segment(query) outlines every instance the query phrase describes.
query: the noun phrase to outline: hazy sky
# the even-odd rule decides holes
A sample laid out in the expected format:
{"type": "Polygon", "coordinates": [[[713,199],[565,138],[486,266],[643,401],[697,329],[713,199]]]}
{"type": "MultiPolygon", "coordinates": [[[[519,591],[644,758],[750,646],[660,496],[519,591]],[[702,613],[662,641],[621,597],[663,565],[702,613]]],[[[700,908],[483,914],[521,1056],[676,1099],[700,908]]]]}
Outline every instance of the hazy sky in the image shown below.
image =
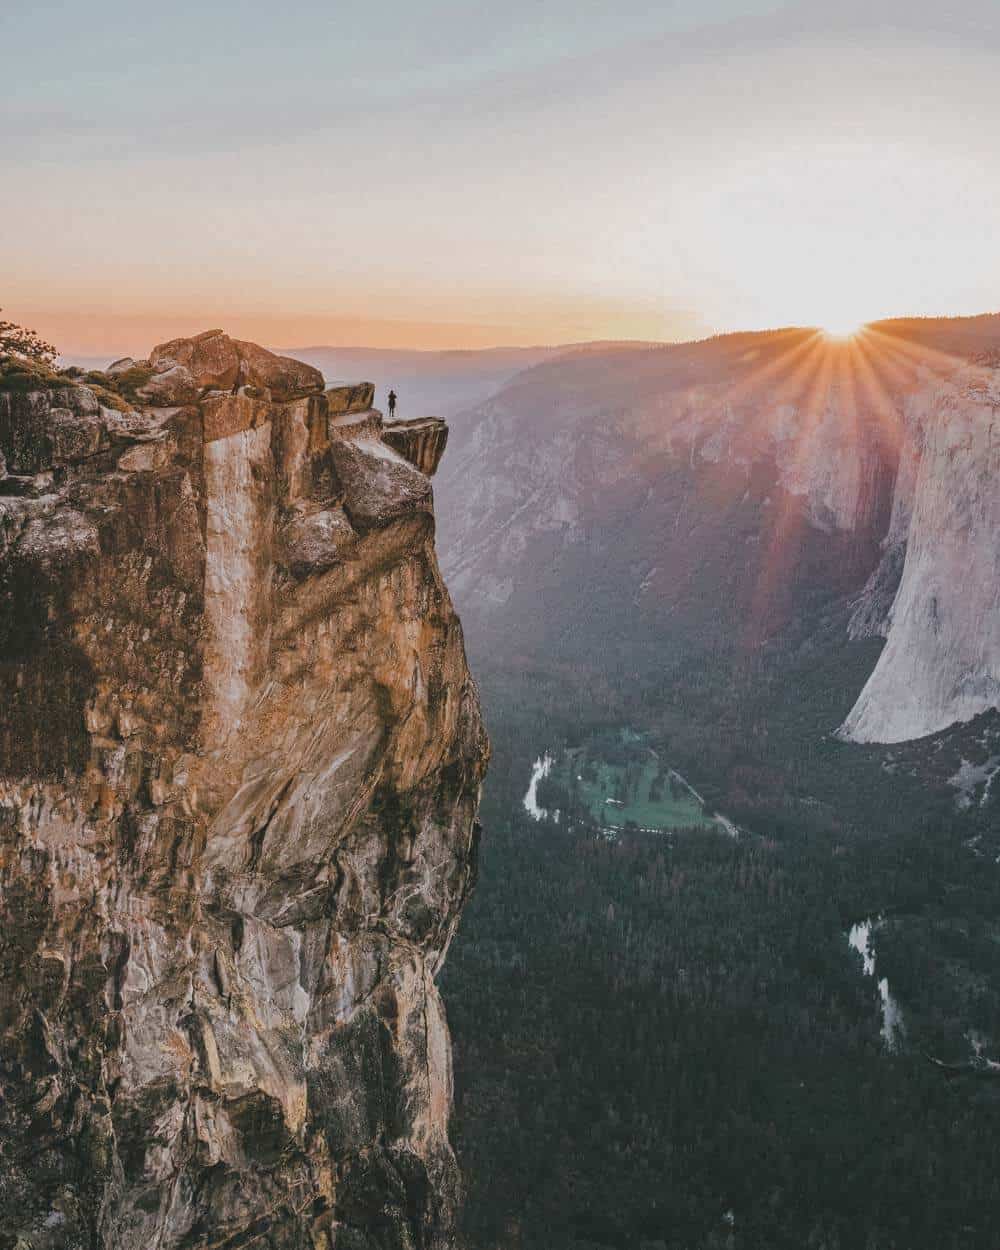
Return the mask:
{"type": "Polygon", "coordinates": [[[864,320],[886,315],[994,312],[1000,303],[1000,0],[830,0],[778,3],[767,0],[508,0],[485,5],[474,0],[285,0],[173,0],[36,0],[29,6],[2,5],[0,304],[6,316],[35,325],[71,353],[145,351],[155,340],[216,325],[281,347],[324,342],[467,346],[621,337],[679,338],[727,329],[864,320]]]}

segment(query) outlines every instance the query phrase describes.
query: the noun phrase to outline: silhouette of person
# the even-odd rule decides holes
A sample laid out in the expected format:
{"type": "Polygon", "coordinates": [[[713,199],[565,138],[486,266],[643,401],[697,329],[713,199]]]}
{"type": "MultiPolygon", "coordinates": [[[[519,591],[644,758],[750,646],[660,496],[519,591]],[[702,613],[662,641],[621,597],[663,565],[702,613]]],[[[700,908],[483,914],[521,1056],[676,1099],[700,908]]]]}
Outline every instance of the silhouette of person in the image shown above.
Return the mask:
{"type": "Polygon", "coordinates": [[[397,397],[394,390],[390,389],[388,396],[388,410],[390,418],[394,416],[396,407],[397,397]]]}

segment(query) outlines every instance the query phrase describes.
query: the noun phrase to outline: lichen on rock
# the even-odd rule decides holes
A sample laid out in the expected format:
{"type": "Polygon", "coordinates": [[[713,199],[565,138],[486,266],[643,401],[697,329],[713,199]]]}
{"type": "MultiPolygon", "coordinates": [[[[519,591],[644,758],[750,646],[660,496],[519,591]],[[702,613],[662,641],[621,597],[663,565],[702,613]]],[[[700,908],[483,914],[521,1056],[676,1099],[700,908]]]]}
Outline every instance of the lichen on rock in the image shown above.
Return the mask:
{"type": "Polygon", "coordinates": [[[0,582],[0,1246],[52,1250],[151,1250],[170,1247],[444,1248],[452,1244],[459,1181],[447,1134],[452,1082],[447,1027],[435,980],[475,876],[478,796],[488,750],[459,625],[436,564],[431,484],[419,467],[381,440],[379,413],[339,426],[314,370],[214,332],[153,350],[150,402],[126,413],[107,408],[83,385],[0,395],[0,582]]]}

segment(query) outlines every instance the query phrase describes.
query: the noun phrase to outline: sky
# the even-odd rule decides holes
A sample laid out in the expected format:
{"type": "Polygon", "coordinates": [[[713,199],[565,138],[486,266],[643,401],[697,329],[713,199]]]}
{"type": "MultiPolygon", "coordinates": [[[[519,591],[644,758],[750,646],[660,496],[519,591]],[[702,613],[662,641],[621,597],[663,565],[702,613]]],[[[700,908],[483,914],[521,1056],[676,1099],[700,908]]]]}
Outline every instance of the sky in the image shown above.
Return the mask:
{"type": "Polygon", "coordinates": [[[275,347],[338,344],[438,348],[628,339],[672,340],[791,324],[842,327],[890,315],[958,315],[1000,310],[1000,4],[995,0],[801,0],[502,0],[370,0],[349,5],[336,0],[197,0],[36,0],[29,6],[0,5],[0,46],[6,51],[0,102],[0,300],[6,318],[34,326],[68,355],[145,354],[154,342],[216,326],[275,347]]]}

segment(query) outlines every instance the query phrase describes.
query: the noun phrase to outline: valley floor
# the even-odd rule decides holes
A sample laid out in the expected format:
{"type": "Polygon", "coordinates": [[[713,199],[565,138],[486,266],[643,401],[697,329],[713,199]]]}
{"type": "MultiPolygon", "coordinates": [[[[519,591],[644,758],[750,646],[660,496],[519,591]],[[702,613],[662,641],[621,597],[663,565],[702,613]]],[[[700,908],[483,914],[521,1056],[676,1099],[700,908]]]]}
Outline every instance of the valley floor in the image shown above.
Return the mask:
{"type": "Polygon", "coordinates": [[[992,1039],[998,1036],[1000,993],[995,952],[1000,939],[993,891],[964,869],[955,847],[950,898],[941,900],[927,878],[936,853],[918,841],[869,854],[861,849],[708,834],[624,835],[612,842],[523,815],[490,832],[484,843],[481,883],[443,975],[456,1056],[455,1141],[467,1181],[466,1228],[474,1250],[804,1250],[994,1250],[1000,1164],[1000,1087],[970,1074],[947,1080],[923,1052],[969,1061],[969,1018],[944,967],[942,948],[981,978],[972,1016],[992,1039]],[[852,930],[851,921],[878,892],[909,895],[910,911],[902,924],[878,929],[878,975],[869,975],[868,927],[852,930]],[[907,1014],[904,1034],[895,1016],[897,991],[907,1014]],[[893,888],[900,856],[908,864],[893,888]]]}
{"type": "Polygon", "coordinates": [[[466,1230],[471,1250],[995,1250],[1000,1168],[1000,1080],[989,1079],[1000,1039],[1000,829],[985,779],[967,793],[952,781],[962,761],[995,754],[996,717],[937,740],[876,751],[823,738],[849,691],[842,659],[813,657],[793,700],[768,704],[766,673],[740,707],[749,718],[767,714],[771,733],[728,755],[711,689],[688,701],[683,684],[655,705],[656,750],[679,766],[656,773],[695,776],[689,799],[703,827],[648,834],[635,820],[606,837],[590,803],[649,789],[648,775],[607,749],[622,724],[635,723],[626,702],[606,694],[603,723],[585,689],[538,682],[531,699],[507,675],[484,682],[497,762],[486,792],[480,882],[441,977],[455,1044],[456,1106],[452,1130],[467,1184],[466,1230]],[[722,805],[740,827],[737,838],[704,816],[722,805]],[[530,777],[532,812],[523,803],[530,777]]]}

